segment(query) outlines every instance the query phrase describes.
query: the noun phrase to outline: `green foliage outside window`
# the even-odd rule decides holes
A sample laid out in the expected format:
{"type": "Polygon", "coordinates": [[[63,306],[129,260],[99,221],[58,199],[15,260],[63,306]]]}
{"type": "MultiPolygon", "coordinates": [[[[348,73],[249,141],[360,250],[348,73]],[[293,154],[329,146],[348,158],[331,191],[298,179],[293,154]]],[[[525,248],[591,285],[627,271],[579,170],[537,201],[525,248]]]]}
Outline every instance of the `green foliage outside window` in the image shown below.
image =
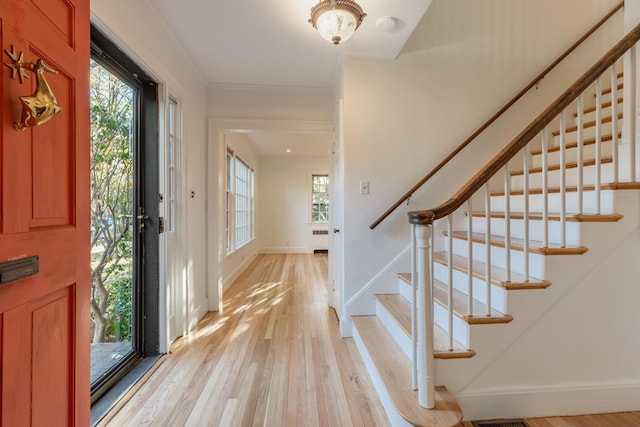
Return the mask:
{"type": "Polygon", "coordinates": [[[329,179],[328,175],[312,175],[312,222],[328,222],[329,206],[329,179]]]}
{"type": "Polygon", "coordinates": [[[91,170],[91,342],[131,341],[132,305],[133,173],[132,131],[134,123],[134,90],[96,62],[90,61],[91,170]]]}

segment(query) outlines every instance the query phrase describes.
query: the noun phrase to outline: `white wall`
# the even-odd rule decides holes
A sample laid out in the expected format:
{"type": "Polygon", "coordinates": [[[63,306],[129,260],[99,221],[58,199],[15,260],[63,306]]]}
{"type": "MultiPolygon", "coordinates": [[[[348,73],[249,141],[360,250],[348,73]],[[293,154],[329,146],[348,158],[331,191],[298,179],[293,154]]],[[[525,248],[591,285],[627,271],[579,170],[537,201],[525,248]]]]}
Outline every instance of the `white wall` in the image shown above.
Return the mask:
{"type": "Polygon", "coordinates": [[[314,249],[328,249],[328,236],[312,236],[312,230],[327,230],[327,224],[311,224],[311,174],[329,174],[329,156],[323,157],[261,157],[260,162],[260,174],[257,184],[259,199],[257,207],[258,219],[258,230],[261,252],[266,253],[312,253],[314,249]]]}
{"type": "Polygon", "coordinates": [[[211,85],[208,90],[208,117],[225,118],[284,120],[324,121],[333,119],[331,97],[331,91],[327,88],[283,88],[252,86],[246,87],[211,85]]]}
{"type": "MultiPolygon", "coordinates": [[[[206,282],[206,249],[205,240],[206,218],[205,214],[206,186],[205,166],[206,94],[206,82],[191,60],[185,53],[185,49],[171,36],[171,32],[161,20],[149,2],[121,0],[91,0],[92,22],[154,77],[160,82],[161,104],[170,93],[182,101],[183,146],[188,148],[184,153],[184,193],[193,191],[195,196],[188,199],[184,211],[185,235],[180,239],[186,242],[186,249],[182,256],[189,299],[186,303],[188,309],[188,328],[193,327],[206,311],[208,306],[206,282]]],[[[166,341],[161,351],[167,351],[166,341]]],[[[160,111],[164,111],[163,103],[160,111]]],[[[165,135],[161,128],[161,136],[165,135]]]]}
{"type": "Polygon", "coordinates": [[[396,268],[384,269],[409,243],[407,211],[432,207],[445,201],[501,148],[617,41],[622,33],[622,14],[618,15],[596,40],[590,41],[557,70],[546,78],[519,103],[516,109],[506,115],[451,164],[452,173],[441,173],[413,197],[410,206],[404,205],[373,232],[368,226],[397,199],[441,160],[615,5],[615,1],[585,0],[528,0],[524,1],[494,0],[479,2],[464,0],[436,0],[428,10],[418,31],[406,45],[403,54],[393,62],[348,58],[344,65],[344,255],[344,299],[350,314],[373,313],[372,293],[391,291],[396,268]],[[364,196],[358,194],[359,180],[370,181],[371,195],[364,196]]]}

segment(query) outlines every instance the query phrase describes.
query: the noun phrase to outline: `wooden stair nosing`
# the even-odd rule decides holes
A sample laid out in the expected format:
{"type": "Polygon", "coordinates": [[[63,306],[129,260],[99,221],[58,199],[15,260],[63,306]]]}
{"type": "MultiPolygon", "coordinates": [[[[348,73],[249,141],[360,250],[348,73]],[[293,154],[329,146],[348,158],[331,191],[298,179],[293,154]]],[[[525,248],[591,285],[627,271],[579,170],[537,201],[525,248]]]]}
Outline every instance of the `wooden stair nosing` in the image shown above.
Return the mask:
{"type": "MultiPolygon", "coordinates": [[[[615,182],[613,183],[605,183],[601,184],[601,190],[635,190],[640,189],[640,182],[615,182]]],[[[536,195],[543,194],[543,188],[529,188],[529,195],[536,195]]],[[[595,185],[590,184],[588,185],[583,185],[583,192],[595,191],[595,185]]],[[[548,187],[548,193],[551,194],[560,193],[560,187],[548,187]]],[[[499,190],[491,191],[491,196],[504,196],[506,192],[499,190]]],[[[515,196],[520,196],[524,194],[524,190],[511,190],[510,195],[515,196]]],[[[564,192],[577,192],[577,186],[567,186],[564,192]]]]}
{"type": "MultiPolygon", "coordinates": [[[[591,120],[591,121],[583,123],[583,129],[590,128],[596,126],[597,120],[591,120]]],[[[602,117],[600,122],[601,124],[608,123],[612,122],[612,116],[606,116],[602,117]]],[[[577,131],[578,127],[576,125],[565,128],[565,133],[569,133],[577,131]]],[[[555,137],[560,135],[560,130],[555,130],[551,132],[551,135],[555,137]]],[[[622,119],[624,114],[620,111],[617,116],[618,119],[622,119]]]]}
{"type": "MultiPolygon", "coordinates": [[[[511,280],[507,280],[507,275],[504,269],[491,265],[491,284],[498,286],[508,290],[544,289],[552,285],[549,281],[536,278],[531,278],[528,282],[525,277],[518,273],[512,272],[511,276],[511,280]]],[[[475,260],[472,263],[472,276],[481,280],[486,280],[486,264],[475,260]]],[[[467,274],[467,258],[453,254],[453,269],[467,274]]],[[[434,262],[447,266],[448,252],[436,252],[434,255],[434,262]]]]}
{"type": "MultiPolygon", "coordinates": [[[[592,113],[592,112],[596,111],[597,106],[593,106],[591,107],[585,108],[583,111],[583,115],[586,114],[592,113]]],[[[601,108],[603,109],[611,107],[612,104],[611,101],[607,101],[603,103],[602,102],[601,108]]],[[[617,104],[619,104],[623,103],[623,98],[622,96],[617,99],[617,104]]],[[[578,112],[574,112],[572,116],[577,117],[578,116],[578,112]]]]}
{"type": "MultiPolygon", "coordinates": [[[[411,303],[398,294],[376,294],[375,297],[385,308],[396,321],[402,330],[411,338],[411,303]]],[[[454,345],[453,349],[448,349],[448,342],[447,333],[436,325],[434,325],[434,358],[469,358],[475,356],[475,351],[467,348],[457,341],[454,340],[454,345]]]]}
{"type": "MultiPolygon", "coordinates": [[[[454,289],[454,303],[453,310],[455,315],[470,325],[485,324],[508,323],[513,320],[513,316],[505,314],[493,308],[491,316],[486,315],[486,306],[487,305],[476,299],[473,302],[474,311],[470,315],[468,308],[468,296],[459,290],[454,289]],[[473,313],[485,313],[485,314],[474,314],[473,313]]],[[[447,285],[435,279],[434,288],[434,300],[439,304],[446,309],[448,303],[447,299],[448,293],[448,289],[447,285]]],[[[406,283],[411,284],[411,273],[401,273],[397,275],[403,279],[406,283]]]]}
{"type": "MultiPolygon", "coordinates": [[[[587,252],[588,248],[584,246],[562,246],[558,244],[552,243],[545,247],[541,241],[529,240],[529,252],[542,255],[581,255],[587,252]]],[[[502,248],[506,248],[506,240],[504,236],[494,235],[489,235],[490,246],[502,248]]],[[[525,243],[523,239],[515,238],[512,237],[510,243],[511,250],[524,251],[525,247],[525,243]]],[[[472,242],[486,244],[486,234],[474,232],[471,237],[472,242]]],[[[466,241],[468,238],[466,231],[455,231],[451,233],[453,238],[466,241]]],[[[449,234],[445,231],[443,234],[446,236],[449,234]]]]}
{"type": "MultiPolygon", "coordinates": [[[[602,90],[602,95],[610,94],[611,92],[611,88],[609,87],[602,90]]],[[[623,89],[623,83],[618,83],[617,87],[616,85],[617,90],[619,90],[623,89]]],[[[594,98],[596,96],[595,92],[594,94],[594,98]]]]}
{"type": "MultiPolygon", "coordinates": [[[[575,161],[565,163],[565,169],[573,169],[578,167],[578,163],[579,162],[575,161]]],[[[594,166],[596,163],[596,159],[587,159],[583,161],[583,166],[594,166]]],[[[613,158],[610,156],[601,157],[601,164],[608,164],[613,162],[613,158]]],[[[550,171],[561,170],[561,164],[555,164],[547,166],[547,170],[550,171]]],[[[543,171],[543,167],[533,167],[529,169],[529,174],[540,173],[543,171]]],[[[512,176],[519,176],[524,174],[524,171],[513,171],[509,174],[512,176]]]]}
{"type": "MultiPolygon", "coordinates": [[[[612,134],[606,134],[601,136],[601,142],[604,143],[611,142],[613,139],[612,134]]],[[[583,146],[594,145],[596,138],[594,137],[583,139],[583,146]]],[[[573,141],[565,144],[565,149],[573,149],[578,147],[577,141],[573,141]]],[[[547,151],[549,153],[555,152],[560,150],[560,145],[555,145],[549,147],[547,151]]],[[[530,155],[538,155],[542,154],[542,149],[536,149],[530,151],[530,155]]],[[[622,138],[622,133],[620,130],[618,133],[618,139],[622,138]]]]}
{"type": "MultiPolygon", "coordinates": [[[[499,310],[491,309],[492,314],[490,316],[485,314],[469,314],[468,305],[468,300],[467,295],[455,289],[453,291],[453,310],[455,315],[470,325],[487,324],[502,324],[512,322],[513,316],[501,313],[499,310]]],[[[443,283],[436,280],[434,284],[434,301],[446,309],[448,304],[448,287],[443,283]]],[[[475,313],[486,313],[486,304],[474,299],[473,306],[476,308],[475,313]]]]}
{"type": "MultiPolygon", "coordinates": [[[[586,214],[566,214],[565,221],[570,222],[619,222],[624,216],[621,214],[586,214]]],[[[524,212],[511,212],[509,218],[513,220],[524,220],[524,212]]],[[[529,215],[529,220],[539,221],[543,219],[543,214],[539,212],[531,212],[529,215]]],[[[505,212],[501,211],[490,211],[491,218],[500,219],[505,219],[505,212]]],[[[560,213],[548,213],[548,221],[560,221],[560,213]]],[[[486,217],[486,211],[472,211],[472,217],[486,217]]]]}
{"type": "Polygon", "coordinates": [[[412,284],[412,280],[411,273],[398,273],[398,277],[405,282],[410,285],[412,284]]]}
{"type": "Polygon", "coordinates": [[[398,414],[411,424],[417,426],[458,426],[462,419],[462,412],[459,405],[445,387],[436,387],[435,409],[423,409],[418,403],[417,392],[412,390],[410,362],[378,319],[374,316],[353,316],[352,320],[375,368],[387,391],[398,414]]]}

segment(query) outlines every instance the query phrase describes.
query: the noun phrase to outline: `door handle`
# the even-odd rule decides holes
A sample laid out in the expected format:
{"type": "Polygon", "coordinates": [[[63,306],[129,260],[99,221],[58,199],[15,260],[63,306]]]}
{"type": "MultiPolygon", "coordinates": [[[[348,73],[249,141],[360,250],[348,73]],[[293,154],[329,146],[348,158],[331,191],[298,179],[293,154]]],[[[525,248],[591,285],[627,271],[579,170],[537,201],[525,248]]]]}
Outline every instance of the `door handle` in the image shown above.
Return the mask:
{"type": "Polygon", "coordinates": [[[144,214],[142,214],[137,216],[138,224],[138,230],[140,233],[144,231],[145,227],[145,221],[149,220],[149,216],[144,214]]]}
{"type": "Polygon", "coordinates": [[[334,234],[336,234],[340,232],[340,229],[336,228],[334,228],[333,231],[334,234]]]}

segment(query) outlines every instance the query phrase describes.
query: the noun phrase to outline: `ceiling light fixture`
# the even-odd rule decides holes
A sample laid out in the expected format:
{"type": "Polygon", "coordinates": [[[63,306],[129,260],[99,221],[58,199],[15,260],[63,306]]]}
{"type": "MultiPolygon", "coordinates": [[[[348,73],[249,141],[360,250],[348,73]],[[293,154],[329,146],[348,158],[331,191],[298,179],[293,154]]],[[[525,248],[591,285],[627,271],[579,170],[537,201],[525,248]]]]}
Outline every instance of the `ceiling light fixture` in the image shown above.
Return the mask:
{"type": "Polygon", "coordinates": [[[351,0],[320,0],[320,2],[311,8],[311,18],[308,20],[324,39],[336,45],[350,38],[362,22],[366,14],[356,2],[351,0]]]}

